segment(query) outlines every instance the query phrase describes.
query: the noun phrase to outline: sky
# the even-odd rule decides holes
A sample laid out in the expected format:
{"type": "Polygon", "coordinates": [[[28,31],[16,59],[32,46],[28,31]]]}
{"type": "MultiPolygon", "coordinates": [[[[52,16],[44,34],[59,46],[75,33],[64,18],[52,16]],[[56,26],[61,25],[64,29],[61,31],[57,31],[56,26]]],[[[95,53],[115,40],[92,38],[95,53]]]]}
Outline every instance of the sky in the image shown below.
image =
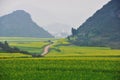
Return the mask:
{"type": "Polygon", "coordinates": [[[68,26],[70,26],[76,28],[77,28],[91,16],[99,9],[103,7],[103,5],[104,5],[110,1],[111,0],[0,0],[0,16],[11,13],[12,12],[16,10],[25,10],[25,11],[30,13],[32,17],[33,20],[39,25],[44,27],[45,26],[46,26],[58,23],[60,24],[64,24],[68,26]]]}

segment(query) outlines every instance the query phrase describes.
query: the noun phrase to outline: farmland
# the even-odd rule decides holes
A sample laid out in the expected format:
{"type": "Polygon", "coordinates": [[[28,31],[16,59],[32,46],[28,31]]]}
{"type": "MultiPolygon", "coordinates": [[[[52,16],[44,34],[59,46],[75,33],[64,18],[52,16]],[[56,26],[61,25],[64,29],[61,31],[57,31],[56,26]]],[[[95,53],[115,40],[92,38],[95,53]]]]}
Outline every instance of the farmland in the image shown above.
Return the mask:
{"type": "MultiPolygon", "coordinates": [[[[26,55],[18,53],[0,53],[0,80],[119,80],[120,78],[120,50],[112,50],[111,48],[107,47],[83,47],[72,45],[68,42],[63,39],[59,39],[61,40],[54,40],[54,44],[51,47],[49,54],[44,57],[38,58],[33,58],[29,55],[26,55]]],[[[17,41],[15,40],[13,41],[9,39],[9,41],[8,41],[11,46],[16,46],[22,49],[27,50],[31,52],[33,51],[37,53],[40,53],[34,48],[41,48],[45,45],[49,43],[47,41],[50,39],[45,39],[41,41],[38,38],[38,41],[33,41],[29,39],[29,41],[24,41],[27,39],[22,40],[22,43],[17,37],[17,41]],[[25,49],[22,47],[26,47],[25,49]],[[28,47],[32,47],[31,49],[28,47]]]]}
{"type": "Polygon", "coordinates": [[[14,37],[13,38],[7,37],[2,37],[1,36],[0,41],[4,42],[2,41],[7,41],[10,45],[10,46],[19,48],[19,49],[30,52],[32,55],[32,53],[39,54],[37,53],[41,54],[43,50],[43,47],[49,44],[48,40],[53,40],[55,39],[51,39],[47,38],[49,39],[41,38],[43,39],[37,38],[26,38],[18,37],[20,38],[14,37]]]}

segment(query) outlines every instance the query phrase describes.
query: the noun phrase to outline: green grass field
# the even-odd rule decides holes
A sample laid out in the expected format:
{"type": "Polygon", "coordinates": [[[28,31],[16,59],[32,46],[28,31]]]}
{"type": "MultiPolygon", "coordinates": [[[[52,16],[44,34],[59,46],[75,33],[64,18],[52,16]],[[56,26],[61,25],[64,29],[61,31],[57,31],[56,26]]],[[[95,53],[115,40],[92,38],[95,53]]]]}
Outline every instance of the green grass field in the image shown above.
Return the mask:
{"type": "MultiPolygon", "coordinates": [[[[32,58],[31,55],[26,55],[18,53],[13,54],[7,53],[0,53],[0,80],[120,80],[120,50],[112,50],[111,48],[105,47],[82,47],[71,45],[66,41],[63,39],[59,39],[61,40],[54,40],[54,44],[51,47],[49,54],[44,57],[36,58],[32,58]]],[[[10,43],[11,46],[24,47],[25,47],[29,48],[25,50],[27,50],[31,49],[29,47],[32,47],[31,51],[33,51],[37,52],[37,50],[33,48],[34,47],[38,47],[36,48],[43,47],[39,45],[46,44],[46,43],[44,40],[39,42],[39,41],[36,42],[31,40],[31,42],[27,41],[21,43],[18,38],[17,42],[11,40],[10,43]]]]}
{"type": "Polygon", "coordinates": [[[41,54],[43,50],[43,47],[49,44],[49,42],[45,41],[44,42],[40,41],[36,41],[38,42],[10,42],[10,45],[13,46],[17,47],[22,50],[27,51],[31,53],[41,54]]]}
{"type": "Polygon", "coordinates": [[[29,55],[18,53],[0,53],[0,59],[6,59],[19,58],[28,58],[32,56],[30,55],[29,55]]]}
{"type": "Polygon", "coordinates": [[[55,40],[54,38],[37,38],[25,37],[27,38],[21,37],[0,37],[0,41],[2,42],[2,41],[15,42],[33,42],[42,41],[55,40]]]}
{"type": "Polygon", "coordinates": [[[46,38],[31,38],[27,37],[29,38],[17,37],[0,37],[0,41],[2,42],[7,41],[10,45],[10,46],[19,48],[19,49],[30,52],[32,54],[36,53],[37,54],[41,54],[43,50],[43,47],[49,44],[48,40],[54,40],[56,39],[46,38]]]}
{"type": "Polygon", "coordinates": [[[27,58],[29,59],[4,59],[0,60],[0,72],[1,80],[119,80],[120,78],[120,71],[119,64],[120,64],[119,60],[93,60],[75,59],[57,59],[51,58],[53,59],[47,59],[43,58],[39,59],[27,58]]]}

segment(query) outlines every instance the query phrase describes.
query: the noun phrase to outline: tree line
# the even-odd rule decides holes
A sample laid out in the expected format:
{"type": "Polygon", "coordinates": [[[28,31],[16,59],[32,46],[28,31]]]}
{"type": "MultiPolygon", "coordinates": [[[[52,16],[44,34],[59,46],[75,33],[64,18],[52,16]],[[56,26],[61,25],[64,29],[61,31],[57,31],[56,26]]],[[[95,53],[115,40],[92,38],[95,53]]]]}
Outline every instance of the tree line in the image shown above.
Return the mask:
{"type": "Polygon", "coordinates": [[[0,42],[0,50],[1,50],[5,52],[12,53],[17,53],[30,54],[28,51],[24,51],[19,49],[20,48],[15,47],[11,47],[8,43],[7,41],[3,42],[0,42]]]}

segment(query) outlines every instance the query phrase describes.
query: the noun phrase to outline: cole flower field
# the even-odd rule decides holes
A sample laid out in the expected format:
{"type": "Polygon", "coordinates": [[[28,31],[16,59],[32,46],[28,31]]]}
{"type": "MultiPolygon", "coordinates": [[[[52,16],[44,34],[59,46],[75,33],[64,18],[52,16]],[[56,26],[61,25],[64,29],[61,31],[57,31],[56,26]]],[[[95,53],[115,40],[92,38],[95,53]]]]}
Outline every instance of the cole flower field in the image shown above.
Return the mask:
{"type": "MultiPolygon", "coordinates": [[[[57,40],[53,39],[52,40],[54,43],[51,47],[50,51],[49,52],[45,57],[35,58],[34,58],[30,55],[23,54],[19,53],[6,53],[1,51],[0,54],[0,80],[120,80],[120,50],[114,50],[108,47],[84,47],[72,45],[64,39],[61,39],[57,40]]],[[[32,53],[32,54],[36,53],[39,54],[41,53],[44,46],[49,44],[48,40],[51,40],[51,39],[38,39],[37,37],[36,41],[31,41],[34,40],[29,38],[29,41],[26,40],[28,39],[22,38],[23,39],[21,42],[21,38],[15,38],[13,41],[11,38],[4,39],[7,40],[11,46],[15,46],[20,48],[21,49],[26,50],[32,53]]],[[[1,40],[4,41],[3,37],[1,40]]]]}

